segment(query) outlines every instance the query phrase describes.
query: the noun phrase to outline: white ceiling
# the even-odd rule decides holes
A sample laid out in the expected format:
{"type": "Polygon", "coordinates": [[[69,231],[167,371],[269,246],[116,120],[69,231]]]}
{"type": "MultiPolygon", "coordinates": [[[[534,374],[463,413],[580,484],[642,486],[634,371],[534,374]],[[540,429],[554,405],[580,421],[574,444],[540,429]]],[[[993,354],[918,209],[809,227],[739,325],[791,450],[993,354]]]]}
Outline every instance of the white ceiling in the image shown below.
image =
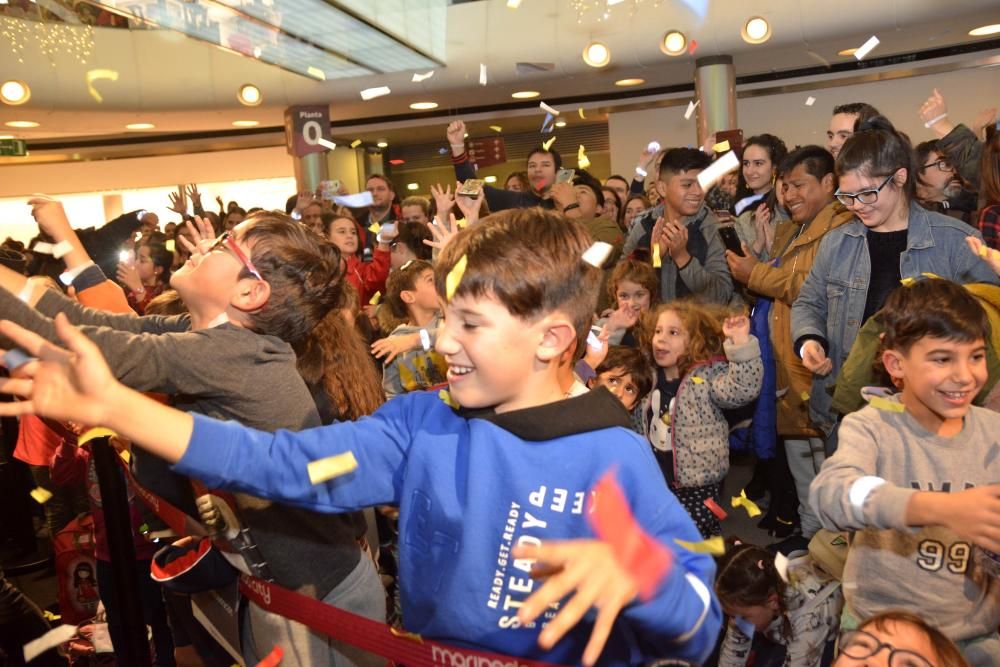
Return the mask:
{"type": "MultiPolygon", "coordinates": [[[[164,133],[231,130],[234,120],[258,120],[262,126],[280,126],[286,105],[330,103],[331,120],[361,123],[366,119],[412,113],[407,105],[418,100],[439,102],[437,113],[468,107],[511,103],[510,93],[524,89],[538,90],[548,99],[615,93],[614,80],[629,77],[645,78],[647,88],[691,82],[695,56],[733,54],[738,76],[855,60],[836,51],[860,45],[874,33],[882,42],[869,58],[931,49],[988,39],[967,36],[969,28],[1000,21],[997,0],[840,0],[834,5],[811,0],[710,0],[703,19],[686,7],[694,0],[628,0],[614,7],[610,19],[599,21],[594,11],[579,19],[569,0],[524,0],[518,10],[507,9],[504,0],[482,0],[448,7],[447,65],[421,84],[410,82],[411,72],[324,82],[315,81],[165,30],[94,29],[94,48],[85,65],[64,54],[48,57],[28,38],[21,64],[9,54],[10,45],[0,37],[0,80],[22,79],[32,87],[31,101],[20,107],[0,106],[0,121],[31,120],[42,124],[35,130],[16,130],[0,126],[0,133],[30,139],[126,134],[125,123],[150,122],[164,133]],[[680,29],[699,42],[695,55],[665,57],[657,42],[669,28],[680,29]],[[753,47],[740,40],[741,25],[754,14],[770,20],[774,36],[767,43],[753,47]],[[612,64],[601,71],[582,63],[581,50],[592,39],[602,40],[611,50],[612,64]],[[254,83],[263,91],[264,105],[245,108],[236,101],[236,90],[243,83],[254,83]],[[98,103],[87,90],[86,72],[95,68],[118,71],[118,80],[94,83],[104,101],[98,103]],[[556,63],[553,71],[519,77],[514,64],[525,61],[556,63]],[[358,95],[361,88],[390,85],[393,94],[363,103],[358,95]],[[478,85],[480,62],[488,66],[489,84],[478,85]]],[[[12,19],[0,18],[0,27],[36,30],[12,19]]]]}

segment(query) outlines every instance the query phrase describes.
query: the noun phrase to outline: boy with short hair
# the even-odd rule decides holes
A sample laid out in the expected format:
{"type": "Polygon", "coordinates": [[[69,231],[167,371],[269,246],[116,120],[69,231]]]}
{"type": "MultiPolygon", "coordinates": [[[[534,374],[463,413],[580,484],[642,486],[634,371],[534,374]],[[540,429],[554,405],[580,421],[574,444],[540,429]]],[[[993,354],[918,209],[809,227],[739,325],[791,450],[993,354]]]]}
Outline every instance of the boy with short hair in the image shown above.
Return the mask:
{"type": "Polygon", "coordinates": [[[431,348],[429,331],[436,331],[440,320],[439,305],[434,279],[434,270],[431,263],[423,260],[411,260],[390,275],[387,285],[386,303],[395,317],[404,319],[405,323],[400,325],[393,330],[389,337],[409,335],[415,333],[422,337],[425,344],[416,350],[409,350],[398,355],[385,365],[383,372],[383,389],[388,399],[413,391],[427,389],[446,382],[447,365],[441,355],[431,348]]]}
{"type": "Polygon", "coordinates": [[[980,548],[1000,553],[1000,414],[971,404],[987,377],[985,342],[990,330],[987,315],[974,297],[960,285],[940,279],[927,279],[896,290],[887,300],[881,315],[886,326],[881,361],[896,384],[902,383],[902,393],[846,416],[839,428],[839,449],[825,464],[811,486],[810,501],[825,529],[854,531],[844,570],[845,627],[849,627],[877,612],[895,608],[916,612],[958,643],[972,665],[1000,665],[1000,583],[977,564],[980,548]]]}
{"type": "Polygon", "coordinates": [[[450,398],[463,407],[454,409],[432,392],[415,392],[388,402],[369,418],[298,432],[265,433],[160,406],[116,383],[91,345],[60,317],[60,331],[75,354],[70,357],[6,322],[0,328],[30,353],[51,361],[28,366],[34,378],[0,382],[0,390],[30,395],[30,400],[0,405],[4,413],[34,412],[106,425],[144,448],[178,462],[177,469],[216,488],[239,489],[334,513],[377,504],[398,504],[403,614],[406,630],[428,637],[513,655],[565,664],[635,664],[659,658],[680,658],[700,663],[713,648],[722,616],[710,590],[715,565],[709,556],[682,549],[674,539],[697,542],[701,539],[692,521],[665,485],[645,441],[628,430],[628,416],[613,395],[599,390],[565,401],[557,379],[562,354],[586,336],[596,300],[599,271],[581,259],[591,242],[582,226],[550,212],[528,209],[501,212],[459,233],[445,248],[435,269],[437,292],[445,301],[445,322],[435,345],[447,361],[450,398]],[[591,490],[611,467],[638,522],[672,553],[672,566],[648,600],[638,601],[634,576],[615,559],[611,546],[594,539],[585,510],[591,490]],[[313,485],[307,474],[307,463],[350,451],[359,464],[353,472],[313,485]],[[532,557],[545,562],[549,579],[541,586],[531,576],[532,557]],[[581,618],[596,604],[597,617],[581,618]]]}

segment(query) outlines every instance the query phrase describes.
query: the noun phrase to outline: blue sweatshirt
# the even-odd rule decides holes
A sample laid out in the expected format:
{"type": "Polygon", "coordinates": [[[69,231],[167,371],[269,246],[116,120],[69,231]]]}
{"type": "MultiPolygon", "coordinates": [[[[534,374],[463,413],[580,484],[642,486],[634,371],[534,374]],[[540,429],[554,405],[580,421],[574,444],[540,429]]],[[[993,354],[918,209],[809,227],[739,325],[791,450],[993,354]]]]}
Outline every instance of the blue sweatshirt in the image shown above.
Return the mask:
{"type": "Polygon", "coordinates": [[[202,479],[212,488],[229,488],[324,512],[344,512],[381,504],[399,505],[400,581],[404,623],[408,631],[448,643],[563,664],[578,664],[592,628],[594,610],[548,653],[536,646],[540,628],[557,613],[551,609],[531,627],[518,627],[517,608],[542,585],[529,577],[530,563],[512,559],[510,550],[517,545],[594,536],[584,513],[586,496],[606,471],[612,469],[641,526],[674,552],[674,565],[649,602],[634,602],[621,612],[601,659],[603,665],[637,664],[670,656],[700,663],[712,649],[721,625],[721,610],[711,591],[715,568],[712,558],[678,548],[674,538],[694,542],[702,540],[690,517],[667,488],[646,442],[629,429],[628,415],[610,392],[600,390],[555,403],[501,414],[451,409],[433,393],[413,392],[388,402],[368,418],[297,432],[266,433],[196,415],[190,446],[175,468],[183,474],[202,479]],[[307,463],[351,450],[359,463],[355,472],[315,486],[309,482],[307,463]]]}

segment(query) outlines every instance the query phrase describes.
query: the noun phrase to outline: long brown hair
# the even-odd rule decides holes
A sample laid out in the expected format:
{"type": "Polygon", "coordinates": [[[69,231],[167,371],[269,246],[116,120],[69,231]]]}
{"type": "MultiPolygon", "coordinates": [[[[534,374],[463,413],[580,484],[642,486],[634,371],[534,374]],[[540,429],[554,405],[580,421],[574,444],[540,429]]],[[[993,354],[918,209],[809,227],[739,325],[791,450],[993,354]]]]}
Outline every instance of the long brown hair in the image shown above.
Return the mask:
{"type": "Polygon", "coordinates": [[[734,543],[719,560],[715,585],[716,594],[723,605],[754,606],[763,606],[767,604],[772,594],[776,596],[779,610],[782,620],[782,636],[789,642],[792,638],[792,629],[784,600],[784,595],[787,587],[775,568],[773,554],[765,549],[754,545],[734,543]]]}
{"type": "Polygon", "coordinates": [[[1000,205],[1000,131],[994,131],[987,139],[981,154],[981,191],[985,206],[1000,205]]]}
{"type": "Polygon", "coordinates": [[[647,313],[643,319],[642,338],[642,348],[647,351],[651,350],[653,337],[660,315],[665,312],[674,311],[688,333],[687,350],[679,359],[678,370],[682,377],[695,365],[707,362],[713,358],[724,354],[724,335],[721,327],[727,313],[723,308],[689,300],[675,300],[661,305],[647,313]]]}

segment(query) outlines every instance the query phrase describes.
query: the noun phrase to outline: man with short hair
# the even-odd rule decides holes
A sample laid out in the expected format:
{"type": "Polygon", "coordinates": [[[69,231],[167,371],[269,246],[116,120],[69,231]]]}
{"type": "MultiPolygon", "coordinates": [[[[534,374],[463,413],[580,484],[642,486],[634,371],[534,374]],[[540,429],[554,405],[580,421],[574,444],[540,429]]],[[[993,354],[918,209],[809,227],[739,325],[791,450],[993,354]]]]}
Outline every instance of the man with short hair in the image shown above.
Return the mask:
{"type": "Polygon", "coordinates": [[[916,193],[918,202],[925,208],[959,219],[969,224],[975,224],[976,220],[973,214],[977,208],[978,198],[976,193],[966,188],[955,167],[945,154],[937,140],[919,143],[915,149],[917,164],[916,193]]]}
{"type": "Polygon", "coordinates": [[[401,220],[404,222],[416,222],[425,225],[430,224],[429,215],[429,202],[425,197],[417,196],[411,196],[402,200],[400,205],[401,213],[401,220]]]}
{"type": "Polygon", "coordinates": [[[704,203],[705,194],[697,178],[698,174],[711,164],[711,158],[700,150],[691,148],[673,148],[664,152],[654,187],[661,198],[660,204],[636,216],[623,248],[623,254],[627,256],[639,249],[649,250],[654,240],[658,242],[661,250],[661,298],[664,302],[687,296],[693,296],[708,302],[728,304],[733,295],[733,287],[725,257],[724,247],[718,232],[718,219],[704,203]]]}
{"type": "Polygon", "coordinates": [[[630,182],[620,175],[615,174],[607,178],[604,185],[614,191],[618,196],[623,206],[629,195],[630,182]]]}
{"type": "Polygon", "coordinates": [[[836,159],[844,143],[854,132],[859,123],[881,114],[876,108],[869,104],[860,102],[839,105],[834,107],[827,135],[827,149],[836,159]]]}

